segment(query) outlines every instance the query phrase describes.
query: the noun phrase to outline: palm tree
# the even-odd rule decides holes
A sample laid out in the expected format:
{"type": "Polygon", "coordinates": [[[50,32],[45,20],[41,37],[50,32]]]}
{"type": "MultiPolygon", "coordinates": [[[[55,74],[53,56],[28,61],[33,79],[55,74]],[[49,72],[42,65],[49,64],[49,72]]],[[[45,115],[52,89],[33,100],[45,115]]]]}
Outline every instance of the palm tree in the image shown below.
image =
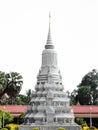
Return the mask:
{"type": "Polygon", "coordinates": [[[7,86],[5,90],[5,91],[12,99],[20,92],[22,87],[23,82],[22,78],[23,79],[21,75],[19,73],[15,72],[11,72],[7,74],[6,73],[7,81],[7,86]]]}
{"type": "Polygon", "coordinates": [[[6,75],[4,72],[0,71],[0,97],[2,97],[2,96],[5,92],[4,91],[7,86],[7,82],[6,75]]]}

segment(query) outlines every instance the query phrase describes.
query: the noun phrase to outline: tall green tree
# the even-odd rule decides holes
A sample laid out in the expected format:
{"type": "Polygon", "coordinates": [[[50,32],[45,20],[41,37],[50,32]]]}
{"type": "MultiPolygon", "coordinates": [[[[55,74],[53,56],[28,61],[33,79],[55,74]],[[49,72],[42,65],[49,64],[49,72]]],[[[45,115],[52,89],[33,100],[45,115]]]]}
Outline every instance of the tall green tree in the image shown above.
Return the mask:
{"type": "Polygon", "coordinates": [[[93,71],[87,73],[82,79],[81,83],[77,86],[78,90],[77,88],[77,96],[76,94],[77,100],[79,100],[80,104],[85,105],[92,105],[90,104],[94,105],[98,104],[98,73],[96,69],[91,70],[93,71]]]}
{"type": "Polygon", "coordinates": [[[32,90],[30,89],[29,88],[26,92],[27,100],[28,105],[29,103],[31,98],[32,90]]]}
{"type": "Polygon", "coordinates": [[[76,105],[78,101],[77,94],[78,96],[78,93],[76,89],[75,88],[71,94],[70,99],[71,99],[70,102],[71,105],[76,105]]]}
{"type": "Polygon", "coordinates": [[[80,104],[83,105],[91,104],[91,100],[90,91],[90,87],[88,86],[82,86],[78,89],[77,93],[78,92],[77,98],[77,102],[78,100],[80,104]]]}

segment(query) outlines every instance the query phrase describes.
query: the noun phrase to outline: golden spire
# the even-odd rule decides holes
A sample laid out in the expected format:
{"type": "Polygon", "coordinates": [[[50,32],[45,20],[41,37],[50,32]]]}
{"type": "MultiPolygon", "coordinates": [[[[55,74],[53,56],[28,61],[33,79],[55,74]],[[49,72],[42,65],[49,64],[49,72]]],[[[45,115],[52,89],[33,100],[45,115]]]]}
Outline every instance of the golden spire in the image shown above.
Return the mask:
{"type": "Polygon", "coordinates": [[[49,11],[49,31],[50,33],[50,29],[51,21],[51,13],[49,11]]]}
{"type": "Polygon", "coordinates": [[[51,20],[50,22],[51,18],[51,15],[49,11],[49,29],[48,33],[47,42],[45,46],[45,49],[53,49],[54,47],[52,43],[51,34],[50,30],[51,32],[50,28],[51,20]]]}

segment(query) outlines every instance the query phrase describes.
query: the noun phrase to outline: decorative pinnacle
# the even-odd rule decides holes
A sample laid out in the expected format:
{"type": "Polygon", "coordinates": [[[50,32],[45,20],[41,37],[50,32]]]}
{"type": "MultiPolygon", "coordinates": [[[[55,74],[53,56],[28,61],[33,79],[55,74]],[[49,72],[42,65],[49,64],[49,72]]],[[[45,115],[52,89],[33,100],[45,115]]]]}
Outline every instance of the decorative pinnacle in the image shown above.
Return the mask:
{"type": "Polygon", "coordinates": [[[49,11],[49,31],[50,33],[50,29],[51,21],[51,13],[49,11]]]}
{"type": "Polygon", "coordinates": [[[50,28],[51,20],[50,22],[51,18],[51,15],[49,11],[49,30],[47,40],[47,42],[45,46],[45,49],[53,49],[54,47],[52,43],[51,37],[51,33],[50,30],[51,32],[50,28]]]}

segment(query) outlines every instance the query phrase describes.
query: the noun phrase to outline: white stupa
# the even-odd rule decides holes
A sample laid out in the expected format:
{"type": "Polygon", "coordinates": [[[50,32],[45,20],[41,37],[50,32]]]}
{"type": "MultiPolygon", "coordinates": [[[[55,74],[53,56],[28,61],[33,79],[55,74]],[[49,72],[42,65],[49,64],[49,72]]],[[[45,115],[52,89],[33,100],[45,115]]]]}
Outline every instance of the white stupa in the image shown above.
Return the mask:
{"type": "Polygon", "coordinates": [[[45,48],[42,53],[42,64],[37,77],[37,82],[35,86],[35,91],[32,91],[31,101],[30,102],[27,109],[25,117],[24,122],[20,127],[20,130],[31,130],[36,127],[40,129],[41,130],[58,130],[59,127],[62,127],[66,129],[67,130],[78,130],[82,129],[74,122],[74,116],[73,111],[71,108],[69,99],[67,95],[63,90],[64,90],[64,87],[62,83],[62,78],[57,63],[57,54],[55,50],[54,51],[54,46],[52,42],[50,28],[50,15],[49,17],[49,30],[47,40],[47,44],[46,42],[45,48]]]}

